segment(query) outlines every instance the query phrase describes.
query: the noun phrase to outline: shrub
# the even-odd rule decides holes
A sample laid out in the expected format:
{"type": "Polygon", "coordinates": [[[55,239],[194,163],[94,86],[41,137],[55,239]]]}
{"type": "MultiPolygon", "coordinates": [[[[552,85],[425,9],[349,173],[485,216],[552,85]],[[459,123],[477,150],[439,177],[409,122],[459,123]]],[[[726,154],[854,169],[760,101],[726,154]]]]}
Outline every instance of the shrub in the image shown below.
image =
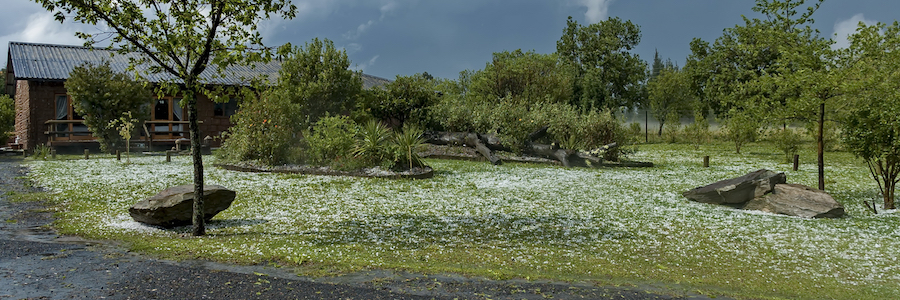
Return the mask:
{"type": "Polygon", "coordinates": [[[401,131],[395,133],[394,136],[395,162],[394,169],[405,170],[411,169],[417,167],[424,167],[425,163],[417,153],[425,141],[422,138],[422,130],[419,129],[412,125],[409,125],[404,127],[401,131]]]}
{"type": "Polygon", "coordinates": [[[725,122],[724,134],[727,140],[734,142],[736,153],[740,153],[741,147],[747,143],[755,141],[758,135],[759,129],[759,125],[758,121],[748,114],[741,113],[737,113],[728,118],[725,122]]]}
{"type": "Polygon", "coordinates": [[[710,142],[711,134],[709,130],[709,124],[708,120],[704,117],[702,113],[695,113],[694,122],[684,127],[683,131],[685,136],[694,147],[695,149],[699,149],[699,145],[710,142]]]}
{"type": "Polygon", "coordinates": [[[312,128],[304,133],[308,151],[306,157],[308,162],[312,164],[337,166],[352,159],[354,148],[356,144],[356,137],[359,131],[358,125],[346,116],[326,116],[319,119],[312,128]]]}
{"type": "Polygon", "coordinates": [[[793,156],[798,153],[802,140],[801,135],[797,133],[794,129],[786,128],[773,132],[771,139],[777,148],[785,154],[785,162],[790,162],[793,156]]]}
{"type": "Polygon", "coordinates": [[[0,96],[0,142],[4,145],[9,137],[8,132],[12,131],[14,126],[15,120],[15,107],[13,99],[4,94],[0,96]]]}
{"type": "Polygon", "coordinates": [[[117,129],[109,126],[110,122],[129,112],[138,122],[149,119],[149,102],[152,96],[151,92],[143,84],[132,79],[127,75],[115,72],[107,62],[96,66],[85,63],[73,69],[70,74],[70,78],[66,81],[65,86],[73,100],[73,107],[76,112],[84,117],[84,123],[98,140],[102,151],[109,152],[122,148],[123,142],[117,129]]]}
{"type": "Polygon", "coordinates": [[[291,162],[297,158],[290,152],[297,144],[295,136],[297,120],[295,116],[296,106],[290,103],[289,99],[276,92],[267,92],[257,99],[250,98],[242,102],[240,110],[232,117],[233,126],[224,135],[224,141],[221,153],[225,160],[236,161],[255,160],[267,164],[277,164],[291,162]]]}
{"type": "Polygon", "coordinates": [[[370,166],[385,166],[384,163],[393,163],[394,154],[395,152],[390,142],[392,137],[389,129],[379,121],[373,120],[369,120],[365,125],[361,126],[358,134],[358,138],[353,153],[354,157],[358,158],[364,163],[370,166]]]}

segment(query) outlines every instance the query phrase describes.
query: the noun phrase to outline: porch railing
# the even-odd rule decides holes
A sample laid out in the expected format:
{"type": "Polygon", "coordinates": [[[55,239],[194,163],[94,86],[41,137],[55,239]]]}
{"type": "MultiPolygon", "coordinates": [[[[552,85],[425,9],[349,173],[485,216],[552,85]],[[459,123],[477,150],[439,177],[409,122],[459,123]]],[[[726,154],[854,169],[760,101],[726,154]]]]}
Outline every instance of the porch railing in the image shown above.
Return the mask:
{"type": "MultiPolygon", "coordinates": [[[[189,121],[145,121],[138,127],[139,135],[132,138],[132,142],[145,142],[152,146],[153,141],[162,142],[171,142],[181,138],[189,138],[189,121]]],[[[48,130],[43,133],[48,137],[48,141],[51,146],[54,144],[84,142],[90,142],[96,140],[89,128],[85,125],[83,120],[49,120],[45,122],[48,130]]],[[[202,120],[197,122],[202,125],[202,120]]]]}

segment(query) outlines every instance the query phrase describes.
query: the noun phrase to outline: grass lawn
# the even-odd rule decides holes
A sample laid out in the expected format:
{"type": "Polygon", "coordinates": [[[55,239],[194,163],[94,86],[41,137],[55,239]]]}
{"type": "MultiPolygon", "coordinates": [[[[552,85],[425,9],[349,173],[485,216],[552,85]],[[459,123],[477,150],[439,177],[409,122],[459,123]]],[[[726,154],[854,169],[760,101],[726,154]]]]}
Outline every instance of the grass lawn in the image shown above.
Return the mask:
{"type": "Polygon", "coordinates": [[[212,168],[213,157],[206,158],[206,181],[237,190],[237,201],[209,224],[208,237],[189,238],[190,227],[163,230],[134,223],[127,214],[127,207],[170,186],[191,183],[191,158],[179,156],[167,164],[162,157],[136,157],[129,166],[108,158],[85,160],[30,161],[32,180],[50,190],[60,219],[55,225],[63,232],[98,239],[121,240],[134,250],[170,258],[200,258],[248,264],[269,262],[295,267],[302,276],[329,276],[370,269],[394,269],[426,273],[449,272],[500,279],[522,278],[590,282],[601,284],[647,284],[737,298],[842,299],[900,299],[900,213],[874,214],[866,211],[861,201],[880,199],[863,163],[846,152],[826,153],[826,181],[828,191],[845,206],[849,217],[841,219],[806,219],[748,212],[688,201],[680,195],[682,191],[763,168],[786,172],[789,182],[816,186],[815,153],[801,152],[802,168],[796,172],[770,144],[750,144],[737,156],[727,143],[696,148],[686,145],[653,144],[640,146],[630,159],[653,162],[658,166],[644,169],[569,169],[547,165],[511,164],[495,166],[482,162],[428,160],[436,171],[434,179],[413,181],[301,175],[243,173],[212,168]],[[701,168],[702,155],[711,155],[711,168],[701,168]]]}

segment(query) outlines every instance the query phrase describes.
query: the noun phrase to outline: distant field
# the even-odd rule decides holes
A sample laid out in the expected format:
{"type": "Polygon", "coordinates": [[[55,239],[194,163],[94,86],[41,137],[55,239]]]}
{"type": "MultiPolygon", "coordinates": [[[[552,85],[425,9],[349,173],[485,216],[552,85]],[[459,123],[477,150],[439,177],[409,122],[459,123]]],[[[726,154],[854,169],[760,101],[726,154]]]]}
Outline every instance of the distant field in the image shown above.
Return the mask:
{"type": "Polygon", "coordinates": [[[212,168],[213,157],[206,158],[206,183],[223,185],[238,192],[237,202],[210,223],[207,238],[184,238],[190,227],[163,230],[134,223],[127,214],[128,206],[169,186],[191,183],[190,157],[177,157],[169,164],[159,157],[135,157],[129,166],[111,159],[30,161],[32,179],[52,192],[60,220],[55,224],[62,232],[97,239],[122,240],[134,250],[170,258],[201,258],[249,264],[273,262],[295,268],[303,275],[326,276],[377,268],[429,273],[449,272],[500,279],[518,278],[594,282],[598,284],[646,284],[733,297],[809,299],[900,299],[900,213],[871,215],[861,203],[879,197],[863,163],[846,153],[826,153],[827,190],[846,207],[849,217],[835,220],[812,220],[743,211],[691,202],[680,196],[681,191],[762,168],[787,172],[788,182],[816,186],[813,152],[803,152],[801,170],[793,172],[773,146],[753,144],[743,149],[744,155],[735,155],[727,143],[700,147],[657,144],[639,146],[631,159],[656,163],[655,169],[569,169],[553,166],[509,163],[499,166],[476,162],[428,160],[436,172],[434,179],[413,181],[298,175],[243,173],[212,168]],[[701,156],[712,155],[712,168],[701,168],[701,156]]]}

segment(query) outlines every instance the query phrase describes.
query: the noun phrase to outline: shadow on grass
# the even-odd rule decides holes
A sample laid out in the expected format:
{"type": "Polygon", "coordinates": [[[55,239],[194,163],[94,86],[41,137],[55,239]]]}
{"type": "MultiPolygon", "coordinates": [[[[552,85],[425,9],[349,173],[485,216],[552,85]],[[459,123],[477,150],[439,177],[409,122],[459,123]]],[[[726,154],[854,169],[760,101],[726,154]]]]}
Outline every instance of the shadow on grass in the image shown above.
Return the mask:
{"type": "Polygon", "coordinates": [[[617,229],[597,218],[588,219],[563,216],[548,216],[528,217],[513,215],[495,214],[468,216],[421,216],[405,214],[375,215],[360,219],[341,222],[322,227],[319,231],[308,233],[313,243],[329,245],[355,243],[387,244],[403,248],[420,248],[430,245],[442,245],[447,246],[481,244],[525,244],[571,246],[611,239],[626,239],[634,237],[631,233],[617,229]]]}

